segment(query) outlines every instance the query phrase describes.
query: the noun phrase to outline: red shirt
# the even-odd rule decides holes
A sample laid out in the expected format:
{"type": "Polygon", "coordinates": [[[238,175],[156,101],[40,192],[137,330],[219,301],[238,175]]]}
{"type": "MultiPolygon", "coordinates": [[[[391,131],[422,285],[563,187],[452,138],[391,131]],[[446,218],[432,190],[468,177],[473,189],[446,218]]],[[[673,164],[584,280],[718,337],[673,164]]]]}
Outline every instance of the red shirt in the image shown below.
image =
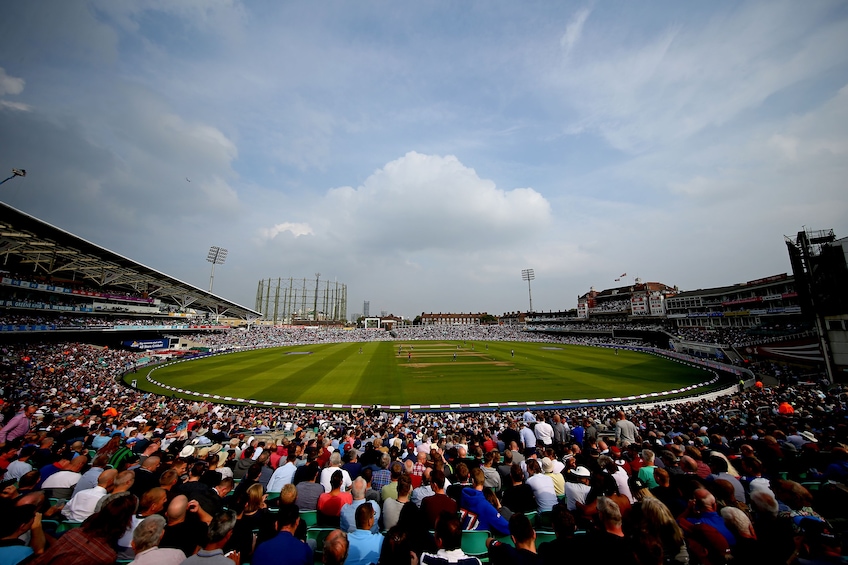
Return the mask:
{"type": "Polygon", "coordinates": [[[329,493],[321,494],[318,499],[317,508],[318,511],[328,516],[332,516],[336,517],[340,516],[341,508],[346,504],[352,504],[353,499],[350,492],[342,492],[338,495],[333,495],[329,493]]]}

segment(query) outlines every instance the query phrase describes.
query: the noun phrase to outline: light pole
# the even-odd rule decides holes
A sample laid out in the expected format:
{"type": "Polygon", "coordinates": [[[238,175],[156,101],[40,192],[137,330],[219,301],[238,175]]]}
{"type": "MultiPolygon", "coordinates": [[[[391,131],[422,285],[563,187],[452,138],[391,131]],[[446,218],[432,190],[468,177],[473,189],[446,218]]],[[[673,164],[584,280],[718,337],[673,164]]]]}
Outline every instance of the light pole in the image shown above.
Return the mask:
{"type": "Polygon", "coordinates": [[[13,167],[12,171],[12,175],[1,181],[0,180],[0,184],[2,184],[14,178],[19,176],[21,177],[25,177],[26,175],[26,170],[24,169],[14,169],[13,167]]]}
{"type": "Polygon", "coordinates": [[[534,269],[525,269],[521,271],[522,276],[522,280],[528,282],[528,291],[530,307],[528,314],[533,311],[532,304],[532,296],[530,282],[535,279],[534,269]]]}
{"type": "Polygon", "coordinates": [[[318,290],[320,277],[320,273],[315,273],[316,279],[314,296],[313,315],[313,319],[316,323],[316,327],[318,327],[318,313],[317,309],[318,301],[318,290]]]}
{"type": "Polygon", "coordinates": [[[224,264],[227,257],[228,251],[227,249],[216,246],[212,246],[209,250],[207,258],[208,262],[212,263],[210,278],[209,292],[212,292],[213,286],[215,264],[224,264]]]}

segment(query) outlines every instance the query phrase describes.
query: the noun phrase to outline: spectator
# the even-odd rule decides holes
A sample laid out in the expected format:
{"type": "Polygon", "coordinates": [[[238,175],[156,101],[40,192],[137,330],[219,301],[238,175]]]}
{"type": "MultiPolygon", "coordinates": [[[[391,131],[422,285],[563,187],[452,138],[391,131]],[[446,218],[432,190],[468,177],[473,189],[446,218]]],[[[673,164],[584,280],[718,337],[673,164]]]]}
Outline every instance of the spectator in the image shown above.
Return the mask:
{"type": "Polygon", "coordinates": [[[184,561],[185,565],[227,565],[233,562],[240,564],[240,557],[237,551],[224,556],[223,548],[229,540],[236,523],[236,514],[230,510],[224,510],[213,516],[208,528],[205,542],[202,549],[184,561]]]}
{"type": "Polygon", "coordinates": [[[37,512],[36,506],[28,504],[17,505],[4,501],[0,506],[0,562],[11,564],[21,563],[33,556],[41,555],[44,551],[45,545],[45,537],[41,522],[41,513],[37,512]],[[21,538],[30,535],[30,544],[25,543],[21,538]]]}
{"type": "Polygon", "coordinates": [[[38,408],[35,404],[28,405],[12,417],[7,424],[0,429],[0,446],[4,446],[7,443],[22,437],[30,430],[32,422],[32,418],[38,408]]]}
{"type": "Polygon", "coordinates": [[[337,529],[328,534],[324,541],[322,557],[322,563],[325,565],[342,565],[346,561],[349,549],[349,545],[347,533],[341,530],[337,529]]]}
{"type": "Polygon", "coordinates": [[[375,502],[366,500],[365,495],[367,484],[361,476],[353,481],[351,488],[352,501],[342,507],[340,514],[340,528],[348,534],[356,530],[355,515],[356,509],[363,504],[371,504],[375,514],[375,519],[371,529],[372,533],[378,533],[379,529],[378,525],[381,513],[380,506],[375,502]]]}
{"type": "Polygon", "coordinates": [[[137,506],[137,498],[127,492],[115,496],[103,505],[102,509],[94,514],[80,527],[67,532],[42,555],[33,561],[33,565],[113,565],[117,558],[117,554],[113,547],[117,545],[118,539],[123,536],[129,527],[137,506]]]}
{"type": "Polygon", "coordinates": [[[118,474],[115,469],[109,469],[101,473],[98,477],[97,485],[93,488],[81,491],[67,502],[61,512],[68,520],[79,521],[83,521],[93,514],[99,501],[114,489],[114,481],[118,474]]]}
{"type": "Polygon", "coordinates": [[[383,541],[382,534],[370,532],[374,522],[374,511],[370,505],[362,504],[356,510],[355,516],[356,524],[356,530],[348,535],[349,548],[348,553],[347,565],[366,565],[377,562],[379,558],[383,541]]]}
{"type": "Polygon", "coordinates": [[[510,532],[508,523],[497,510],[486,498],[484,492],[485,475],[481,469],[475,468],[472,472],[473,486],[463,488],[460,503],[463,530],[483,530],[490,531],[498,535],[508,535],[510,532]]]}
{"type": "Polygon", "coordinates": [[[516,513],[510,519],[508,526],[514,546],[491,539],[487,541],[489,548],[488,554],[490,563],[494,565],[534,565],[543,563],[542,559],[537,553],[535,543],[536,533],[528,518],[522,513],[516,513]]]}
{"type": "Polygon", "coordinates": [[[466,555],[461,548],[461,540],[463,531],[460,522],[455,513],[442,512],[437,521],[434,536],[438,551],[434,554],[423,552],[420,561],[422,565],[444,565],[448,564],[467,565],[481,565],[480,559],[466,555]]]}
{"type": "Polygon", "coordinates": [[[145,518],[133,532],[132,541],[132,548],[136,555],[131,565],[177,565],[183,562],[186,558],[181,550],[170,548],[159,548],[158,545],[163,537],[166,521],[162,516],[155,514],[145,518]]]}
{"type": "Polygon", "coordinates": [[[285,504],[280,506],[277,516],[277,533],[275,537],[259,544],[254,552],[252,565],[270,565],[278,562],[280,556],[285,555],[289,564],[296,565],[311,565],[313,561],[312,549],[304,542],[295,537],[300,521],[298,506],[293,504],[285,504]]]}

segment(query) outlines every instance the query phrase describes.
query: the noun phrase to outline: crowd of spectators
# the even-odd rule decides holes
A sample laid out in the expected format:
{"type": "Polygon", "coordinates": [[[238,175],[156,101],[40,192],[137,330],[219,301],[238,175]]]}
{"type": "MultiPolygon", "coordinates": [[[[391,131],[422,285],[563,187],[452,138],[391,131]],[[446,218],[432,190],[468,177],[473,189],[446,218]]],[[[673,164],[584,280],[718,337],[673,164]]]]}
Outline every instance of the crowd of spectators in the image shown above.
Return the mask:
{"type": "Polygon", "coordinates": [[[147,316],[136,318],[121,318],[112,316],[80,315],[47,314],[41,315],[14,313],[16,314],[6,313],[0,317],[0,326],[53,326],[57,328],[71,329],[110,328],[118,326],[164,326],[183,325],[189,323],[197,323],[196,321],[179,318],[168,317],[154,318],[147,316]]]}
{"type": "Polygon", "coordinates": [[[622,299],[620,300],[613,300],[597,301],[593,307],[589,309],[590,313],[595,312],[609,312],[630,311],[630,299],[622,299]]]}
{"type": "Polygon", "coordinates": [[[810,329],[790,324],[771,326],[767,329],[759,328],[726,328],[722,327],[698,328],[677,328],[672,332],[682,340],[727,347],[744,347],[754,345],[770,343],[786,340],[788,336],[799,336],[808,335],[810,329]]]}
{"type": "MultiPolygon", "coordinates": [[[[4,543],[0,545],[0,559],[12,555],[42,563],[112,563],[118,558],[169,563],[229,556],[256,564],[276,562],[282,551],[296,562],[312,562],[314,552],[347,557],[347,563],[410,563],[410,551],[424,562],[460,557],[461,531],[477,529],[491,532],[488,554],[492,562],[561,562],[565,554],[579,560],[602,556],[630,563],[722,563],[731,555],[738,563],[803,563],[841,555],[848,473],[846,392],[825,386],[755,387],[713,400],[693,400],[672,406],[592,407],[553,411],[400,413],[378,411],[277,410],[260,406],[228,406],[145,394],[123,387],[114,376],[135,364],[140,354],[76,343],[5,345],[0,370],[4,422],[0,434],[0,469],[5,470],[0,496],[4,543]],[[308,515],[320,526],[339,529],[319,546],[306,544],[308,515]],[[557,539],[537,547],[533,539],[547,528],[557,539]]],[[[213,345],[230,348],[342,340],[391,339],[539,340],[512,327],[408,327],[397,331],[254,328],[204,336],[213,345]]],[[[568,343],[568,337],[543,337],[547,342],[568,343]]]]}

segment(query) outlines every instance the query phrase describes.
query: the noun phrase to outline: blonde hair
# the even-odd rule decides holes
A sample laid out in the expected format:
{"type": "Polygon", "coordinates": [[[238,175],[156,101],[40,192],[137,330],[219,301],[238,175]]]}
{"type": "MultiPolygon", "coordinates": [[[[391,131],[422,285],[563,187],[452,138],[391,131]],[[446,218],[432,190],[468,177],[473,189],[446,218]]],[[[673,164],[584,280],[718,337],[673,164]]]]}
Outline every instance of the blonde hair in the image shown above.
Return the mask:
{"type": "Polygon", "coordinates": [[[260,509],[264,500],[264,489],[262,485],[257,483],[250,486],[247,490],[247,494],[248,498],[245,509],[245,513],[254,513],[260,509]]]}
{"type": "Polygon", "coordinates": [[[671,513],[667,506],[658,499],[654,497],[647,497],[642,500],[640,504],[642,519],[640,523],[640,530],[644,533],[657,538],[662,539],[670,538],[679,545],[684,543],[684,535],[682,530],[671,513]]]}
{"type": "Polygon", "coordinates": [[[283,486],[281,490],[280,497],[280,504],[291,504],[295,503],[298,494],[296,486],[290,483],[283,486]]]}

